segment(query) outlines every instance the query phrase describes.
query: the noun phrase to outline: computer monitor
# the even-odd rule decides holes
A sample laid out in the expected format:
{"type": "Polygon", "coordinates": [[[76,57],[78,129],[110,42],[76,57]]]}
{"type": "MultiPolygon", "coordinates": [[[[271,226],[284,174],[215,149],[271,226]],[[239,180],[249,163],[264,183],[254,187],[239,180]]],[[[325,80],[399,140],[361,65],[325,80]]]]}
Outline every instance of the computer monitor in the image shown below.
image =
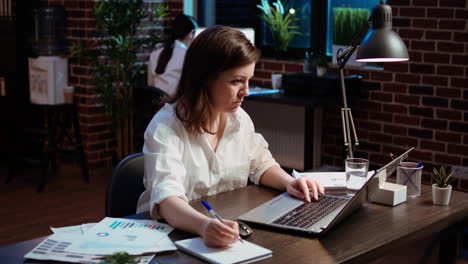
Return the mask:
{"type": "MultiPolygon", "coordinates": [[[[233,27],[236,29],[244,33],[244,34],[250,42],[254,45],[255,45],[255,30],[252,28],[241,28],[233,27]]],[[[208,27],[198,27],[195,32],[195,37],[199,35],[202,31],[206,29],[208,27]]]]}

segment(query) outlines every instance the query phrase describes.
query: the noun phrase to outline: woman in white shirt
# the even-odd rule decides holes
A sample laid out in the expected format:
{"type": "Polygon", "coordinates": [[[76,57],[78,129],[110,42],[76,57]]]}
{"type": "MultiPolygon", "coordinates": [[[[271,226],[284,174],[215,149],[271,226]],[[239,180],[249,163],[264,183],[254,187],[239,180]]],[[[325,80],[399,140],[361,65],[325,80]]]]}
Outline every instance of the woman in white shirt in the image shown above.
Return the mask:
{"type": "Polygon", "coordinates": [[[194,209],[187,203],[191,200],[247,186],[249,177],[252,182],[283,190],[298,198],[310,201],[309,189],[314,199],[318,199],[318,193],[323,193],[324,189],[320,184],[305,177],[295,180],[281,168],[273,158],[263,137],[255,132],[253,123],[247,113],[240,107],[244,98],[249,92],[249,81],[253,76],[255,65],[260,56],[259,52],[240,31],[224,26],[214,26],[203,31],[193,42],[187,52],[179,86],[175,97],[156,114],[145,132],[144,156],[145,170],[144,184],[146,188],[139,200],[137,212],[150,211],[153,218],[163,217],[171,226],[201,236],[207,245],[219,247],[234,243],[238,235],[237,222],[226,220],[224,224],[214,218],[207,217],[194,209]]]}
{"type": "Polygon", "coordinates": [[[170,39],[163,47],[156,50],[151,53],[147,72],[147,83],[149,86],[153,86],[162,90],[170,96],[174,96],[179,81],[186,51],[194,37],[194,33],[198,25],[193,17],[181,14],[175,18],[172,24],[172,35],[170,39]]]}

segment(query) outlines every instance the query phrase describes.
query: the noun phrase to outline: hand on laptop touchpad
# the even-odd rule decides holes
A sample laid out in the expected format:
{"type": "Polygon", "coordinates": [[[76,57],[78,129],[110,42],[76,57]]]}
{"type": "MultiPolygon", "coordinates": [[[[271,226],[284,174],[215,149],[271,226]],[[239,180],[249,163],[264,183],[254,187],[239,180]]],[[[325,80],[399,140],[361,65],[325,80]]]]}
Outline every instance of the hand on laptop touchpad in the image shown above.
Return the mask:
{"type": "Polygon", "coordinates": [[[242,238],[246,238],[250,236],[253,232],[251,228],[245,223],[240,221],[238,221],[239,229],[239,234],[241,237],[242,238]]]}

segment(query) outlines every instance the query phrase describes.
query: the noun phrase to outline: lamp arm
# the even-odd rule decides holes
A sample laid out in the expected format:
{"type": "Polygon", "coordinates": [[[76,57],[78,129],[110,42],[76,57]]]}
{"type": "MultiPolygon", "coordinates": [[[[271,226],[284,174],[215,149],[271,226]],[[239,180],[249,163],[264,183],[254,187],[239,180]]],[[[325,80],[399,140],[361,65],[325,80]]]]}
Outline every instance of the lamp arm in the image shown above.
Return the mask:
{"type": "Polygon", "coordinates": [[[371,15],[368,20],[364,23],[360,29],[354,36],[345,50],[339,49],[337,52],[337,62],[339,66],[340,69],[343,69],[349,59],[353,54],[359,46],[360,43],[367,33],[372,26],[372,15],[371,15]]]}

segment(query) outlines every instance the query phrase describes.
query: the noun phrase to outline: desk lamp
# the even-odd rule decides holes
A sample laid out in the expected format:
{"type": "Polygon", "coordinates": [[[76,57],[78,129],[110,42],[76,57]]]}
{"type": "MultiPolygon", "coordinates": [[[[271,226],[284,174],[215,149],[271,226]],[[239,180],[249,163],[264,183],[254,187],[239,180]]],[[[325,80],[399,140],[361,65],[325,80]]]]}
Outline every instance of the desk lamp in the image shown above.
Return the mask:
{"type": "Polygon", "coordinates": [[[343,107],[341,111],[344,139],[344,143],[347,153],[347,158],[353,158],[354,148],[359,144],[350,108],[348,108],[345,88],[343,68],[356,49],[359,49],[355,61],[366,62],[396,62],[409,60],[408,52],[406,46],[397,34],[392,29],[392,11],[390,6],[381,1],[380,4],[373,8],[372,13],[369,19],[363,26],[353,39],[345,50],[341,49],[337,50],[337,61],[340,71],[340,83],[343,101],[343,107]],[[351,130],[354,137],[354,147],[352,143],[351,130]]]}

